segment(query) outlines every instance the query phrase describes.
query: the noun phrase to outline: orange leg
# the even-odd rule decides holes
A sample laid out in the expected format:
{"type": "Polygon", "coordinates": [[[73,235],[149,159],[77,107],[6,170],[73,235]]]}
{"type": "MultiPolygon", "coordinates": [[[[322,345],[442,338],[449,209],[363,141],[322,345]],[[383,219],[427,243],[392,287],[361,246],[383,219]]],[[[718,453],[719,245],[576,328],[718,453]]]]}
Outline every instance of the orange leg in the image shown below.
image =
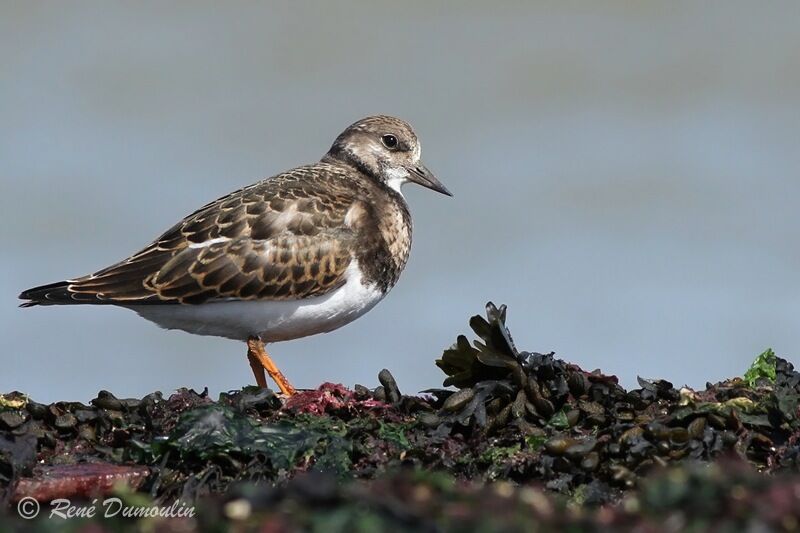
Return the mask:
{"type": "Polygon", "coordinates": [[[265,370],[261,364],[259,360],[253,353],[248,346],[248,351],[247,356],[257,384],[261,388],[266,388],[267,386],[265,370]]]}
{"type": "Polygon", "coordinates": [[[264,370],[273,379],[283,394],[287,396],[291,396],[295,393],[295,389],[280,371],[265,350],[264,344],[258,337],[251,337],[247,339],[248,351],[248,358],[257,383],[259,387],[266,387],[266,380],[264,370]]]}

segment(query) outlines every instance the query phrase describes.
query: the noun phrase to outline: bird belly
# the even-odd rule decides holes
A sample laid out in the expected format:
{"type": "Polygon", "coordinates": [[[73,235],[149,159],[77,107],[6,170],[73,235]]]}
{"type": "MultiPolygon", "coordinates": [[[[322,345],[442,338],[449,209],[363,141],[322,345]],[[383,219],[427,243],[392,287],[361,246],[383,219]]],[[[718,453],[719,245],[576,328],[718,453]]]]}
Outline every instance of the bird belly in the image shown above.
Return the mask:
{"type": "Polygon", "coordinates": [[[377,304],[386,295],[374,285],[364,284],[357,262],[353,261],[347,271],[345,284],[330,293],[300,300],[278,300],[222,301],[191,305],[150,305],[128,306],[141,316],[166,329],[177,329],[200,335],[217,336],[246,341],[249,336],[258,336],[266,342],[289,340],[334,330],[358,318],[377,304]]]}

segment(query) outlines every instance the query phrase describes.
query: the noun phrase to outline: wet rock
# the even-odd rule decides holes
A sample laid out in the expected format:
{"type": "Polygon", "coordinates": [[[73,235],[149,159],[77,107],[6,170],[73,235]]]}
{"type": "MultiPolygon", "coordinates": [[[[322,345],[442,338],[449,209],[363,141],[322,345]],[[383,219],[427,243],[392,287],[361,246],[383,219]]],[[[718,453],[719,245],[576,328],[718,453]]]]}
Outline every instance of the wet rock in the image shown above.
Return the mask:
{"type": "Polygon", "coordinates": [[[365,386],[358,384],[354,385],[354,392],[356,399],[361,400],[365,400],[371,398],[372,395],[370,390],[365,386]]]}
{"type": "Polygon", "coordinates": [[[401,394],[396,382],[389,370],[384,369],[379,372],[378,377],[381,384],[384,388],[387,403],[395,404],[399,402],[401,398],[401,394]]]}
{"type": "Polygon", "coordinates": [[[475,396],[475,391],[471,389],[463,389],[448,397],[445,401],[442,408],[445,411],[450,412],[454,412],[458,411],[467,405],[475,396]]]}
{"type": "Polygon", "coordinates": [[[26,409],[33,419],[40,420],[44,419],[48,413],[48,409],[46,405],[38,403],[33,401],[29,401],[25,407],[26,409]]]}
{"type": "Polygon", "coordinates": [[[690,434],[686,429],[681,427],[677,427],[670,430],[670,441],[673,446],[682,446],[686,444],[690,438],[690,434]]]}
{"type": "Polygon", "coordinates": [[[12,500],[16,502],[24,498],[33,498],[41,502],[46,502],[58,498],[76,499],[81,498],[88,498],[109,495],[115,487],[126,486],[130,489],[135,490],[143,483],[149,474],[149,468],[142,466],[122,466],[103,463],[84,463],[86,464],[50,466],[37,469],[32,477],[19,479],[14,489],[12,500]]]}
{"type": "Polygon", "coordinates": [[[78,409],[72,413],[75,417],[79,423],[85,423],[97,419],[98,415],[96,411],[87,409],[78,409]]]}
{"type": "Polygon", "coordinates": [[[54,426],[58,429],[63,431],[66,430],[73,430],[77,426],[78,422],[77,418],[73,414],[69,413],[64,413],[64,414],[57,416],[54,421],[54,426]]]}
{"type": "Polygon", "coordinates": [[[544,446],[548,453],[558,456],[565,454],[569,448],[578,444],[578,442],[574,439],[561,436],[557,436],[545,441],[544,446]]]}
{"type": "Polygon", "coordinates": [[[372,395],[374,399],[378,401],[385,402],[387,401],[387,395],[384,387],[382,386],[377,386],[374,391],[372,395]]]}
{"type": "Polygon", "coordinates": [[[600,455],[596,452],[590,452],[585,456],[581,459],[580,466],[583,469],[587,471],[592,471],[596,470],[600,463],[600,455]]]}
{"type": "Polygon", "coordinates": [[[564,455],[568,458],[574,461],[579,461],[585,457],[596,448],[597,440],[591,437],[587,437],[587,438],[579,442],[574,443],[568,446],[564,451],[564,455]]]}
{"type": "Polygon", "coordinates": [[[111,393],[105,390],[101,390],[96,398],[91,401],[91,404],[99,408],[117,411],[121,411],[123,408],[123,402],[118,399],[111,393]]]}
{"type": "Polygon", "coordinates": [[[0,428],[4,429],[11,430],[15,429],[22,425],[25,421],[25,417],[21,413],[17,411],[4,411],[0,413],[0,428]]]}

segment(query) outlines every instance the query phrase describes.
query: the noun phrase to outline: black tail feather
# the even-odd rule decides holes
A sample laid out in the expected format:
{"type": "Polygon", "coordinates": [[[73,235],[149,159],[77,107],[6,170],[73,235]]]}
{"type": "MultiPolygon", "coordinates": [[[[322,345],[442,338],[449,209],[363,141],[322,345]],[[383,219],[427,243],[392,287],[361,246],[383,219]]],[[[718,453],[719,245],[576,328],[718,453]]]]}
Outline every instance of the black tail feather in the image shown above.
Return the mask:
{"type": "Polygon", "coordinates": [[[73,299],[73,294],[68,291],[69,282],[65,281],[62,281],[36,287],[23,291],[18,297],[23,300],[29,300],[19,305],[22,307],[30,307],[38,305],[53,305],[62,304],[81,303],[73,299]]]}

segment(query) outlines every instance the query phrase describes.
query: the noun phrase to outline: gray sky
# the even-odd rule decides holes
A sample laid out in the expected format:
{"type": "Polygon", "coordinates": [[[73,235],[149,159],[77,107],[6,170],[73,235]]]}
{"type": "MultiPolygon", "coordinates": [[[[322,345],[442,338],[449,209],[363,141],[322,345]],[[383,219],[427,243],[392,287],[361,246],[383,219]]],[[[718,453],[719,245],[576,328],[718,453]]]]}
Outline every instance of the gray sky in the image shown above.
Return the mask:
{"type": "Polygon", "coordinates": [[[15,297],[23,288],[95,271],[137,250],[197,206],[261,178],[319,158],[344,126],[371,113],[395,114],[411,122],[422,140],[424,161],[456,195],[453,200],[419,188],[405,188],[415,222],[414,249],[400,284],[372,312],[337,332],[271,347],[283,371],[301,388],[329,381],[376,386],[378,370],[387,366],[407,393],[442,384],[433,362],[488,300],[508,304],[510,327],[521,349],[549,351],[589,369],[599,367],[633,386],[637,374],[695,386],[743,372],[755,355],[770,346],[786,357],[800,352],[799,245],[800,38],[797,3],[589,2],[514,2],[486,8],[482,3],[398,3],[260,2],[4,2],[0,4],[0,206],[3,212],[0,320],[0,391],[22,390],[41,401],[90,399],[101,388],[126,396],[186,386],[220,392],[252,382],[243,343],[163,331],[126,310],[91,307],[17,309],[15,297]]]}

